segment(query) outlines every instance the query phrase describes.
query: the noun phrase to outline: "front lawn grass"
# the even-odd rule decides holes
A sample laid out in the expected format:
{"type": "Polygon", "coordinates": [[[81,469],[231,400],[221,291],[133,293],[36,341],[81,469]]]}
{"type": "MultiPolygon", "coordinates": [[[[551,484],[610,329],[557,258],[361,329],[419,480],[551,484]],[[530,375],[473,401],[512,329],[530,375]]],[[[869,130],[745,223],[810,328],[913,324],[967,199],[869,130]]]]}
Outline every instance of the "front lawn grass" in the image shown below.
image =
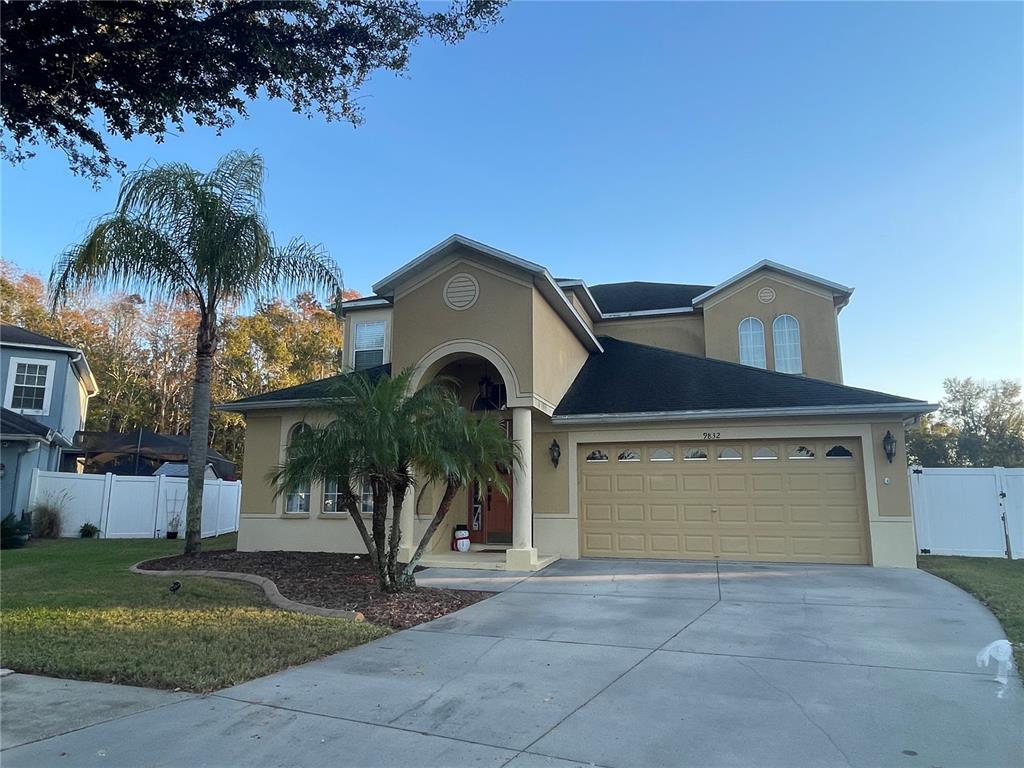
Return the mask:
{"type": "Polygon", "coordinates": [[[1013,645],[1018,670],[1024,670],[1024,560],[1009,560],[1002,558],[989,558],[931,555],[918,557],[918,566],[956,585],[973,595],[991,610],[1000,622],[1008,638],[1013,645]]]}
{"type": "MultiPolygon", "coordinates": [[[[95,540],[65,539],[53,541],[34,540],[24,549],[2,551],[0,566],[0,664],[18,671],[62,677],[198,691],[214,690],[345,649],[388,634],[388,630],[372,624],[281,611],[271,607],[258,587],[209,579],[181,577],[182,588],[173,594],[168,588],[175,579],[131,574],[127,567],[140,560],[182,553],[182,540],[95,540]]],[[[234,535],[204,540],[203,549],[234,548],[234,535]]]]}

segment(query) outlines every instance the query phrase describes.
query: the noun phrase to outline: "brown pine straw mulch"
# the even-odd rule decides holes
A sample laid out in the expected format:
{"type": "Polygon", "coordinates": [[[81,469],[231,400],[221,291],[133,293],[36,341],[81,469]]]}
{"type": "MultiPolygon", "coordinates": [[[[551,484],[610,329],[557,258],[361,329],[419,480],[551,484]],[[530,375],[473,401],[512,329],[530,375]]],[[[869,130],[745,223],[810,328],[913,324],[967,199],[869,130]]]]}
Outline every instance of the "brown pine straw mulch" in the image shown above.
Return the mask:
{"type": "Polygon", "coordinates": [[[491,596],[492,592],[471,591],[418,587],[410,592],[387,594],[380,592],[367,555],[289,551],[237,552],[233,550],[212,550],[193,556],[180,555],[146,561],[138,567],[145,570],[178,570],[205,569],[253,574],[271,579],[283,595],[291,600],[320,607],[360,611],[368,621],[398,629],[408,628],[440,617],[491,596]]]}

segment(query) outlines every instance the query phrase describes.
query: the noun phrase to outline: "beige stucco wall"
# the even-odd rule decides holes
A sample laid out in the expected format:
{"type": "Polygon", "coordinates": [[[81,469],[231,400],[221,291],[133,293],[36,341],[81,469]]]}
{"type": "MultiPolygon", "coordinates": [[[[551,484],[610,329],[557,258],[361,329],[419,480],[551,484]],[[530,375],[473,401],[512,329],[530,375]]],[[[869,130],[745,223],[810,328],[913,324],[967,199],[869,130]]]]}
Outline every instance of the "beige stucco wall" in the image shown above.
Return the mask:
{"type": "Polygon", "coordinates": [[[553,411],[588,358],[589,353],[537,289],[533,289],[532,311],[533,365],[533,393],[548,403],[553,411]]]}
{"type": "Polygon", "coordinates": [[[738,325],[745,317],[757,317],[764,325],[767,368],[774,371],[774,350],[771,323],[781,314],[791,314],[799,322],[803,371],[805,376],[842,383],[842,375],[836,314],[831,294],[811,285],[780,277],[770,272],[757,272],[704,304],[704,330],[707,357],[739,362],[738,325]],[[766,287],[774,289],[777,297],[766,305],[758,299],[758,291],[766,287]]]}
{"type": "MultiPolygon", "coordinates": [[[[549,418],[535,410],[533,428],[533,482],[534,544],[542,554],[558,554],[565,558],[579,558],[578,504],[576,479],[578,470],[577,449],[581,443],[662,440],[703,442],[704,431],[717,432],[723,442],[763,438],[844,437],[858,441],[863,455],[872,559],[875,565],[916,567],[916,548],[906,472],[905,436],[902,422],[855,417],[689,422],[658,422],[645,424],[581,426],[553,425],[549,418]],[[897,437],[897,453],[891,465],[885,457],[880,444],[887,429],[897,437]],[[558,468],[553,467],[548,449],[554,438],[560,443],[561,457],[558,468]]],[[[302,419],[319,424],[326,415],[295,410],[248,416],[239,544],[241,550],[363,551],[363,545],[351,520],[344,516],[322,514],[322,489],[313,487],[310,515],[283,515],[264,479],[267,469],[279,462],[290,427],[302,419]]],[[[467,520],[468,504],[466,490],[457,495],[448,516],[434,538],[429,551],[447,550],[453,525],[467,520]]],[[[415,537],[417,542],[434,514],[442,489],[430,486],[419,490],[415,537]]]]}
{"type": "Polygon", "coordinates": [[[654,346],[685,353],[701,356],[705,356],[705,336],[703,316],[699,313],[689,314],[621,319],[600,321],[594,328],[595,334],[610,336],[621,340],[654,346]]]}
{"type": "MultiPolygon", "coordinates": [[[[395,371],[414,366],[429,352],[440,345],[460,339],[471,339],[494,347],[509,361],[524,391],[531,391],[533,376],[533,354],[531,334],[533,309],[533,286],[529,281],[471,262],[457,259],[419,283],[401,286],[397,293],[394,306],[391,359],[395,371]],[[443,289],[449,277],[463,272],[473,275],[479,285],[479,298],[473,306],[462,311],[450,309],[444,302],[443,289]]],[[[506,382],[511,394],[511,382],[506,382]]]]}
{"type": "Polygon", "coordinates": [[[241,514],[275,514],[275,502],[273,496],[273,488],[266,482],[265,474],[280,463],[280,446],[281,414],[276,412],[267,413],[258,411],[249,414],[246,418],[245,433],[245,445],[242,471],[241,514]]]}

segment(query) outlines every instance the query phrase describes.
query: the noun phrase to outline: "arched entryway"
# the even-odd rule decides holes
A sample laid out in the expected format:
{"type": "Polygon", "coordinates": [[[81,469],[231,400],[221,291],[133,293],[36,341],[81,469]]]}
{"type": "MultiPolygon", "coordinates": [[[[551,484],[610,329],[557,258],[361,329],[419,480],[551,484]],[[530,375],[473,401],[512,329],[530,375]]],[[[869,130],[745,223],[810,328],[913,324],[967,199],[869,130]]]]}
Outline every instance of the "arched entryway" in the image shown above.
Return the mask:
{"type": "Polygon", "coordinates": [[[451,342],[431,351],[415,367],[410,386],[417,389],[438,377],[449,377],[457,388],[461,404],[472,412],[494,414],[503,422],[520,449],[523,462],[512,469],[510,499],[494,488],[470,489],[460,495],[450,513],[451,525],[466,524],[476,549],[486,548],[505,549],[506,568],[529,570],[537,567],[538,559],[533,540],[531,452],[532,438],[532,414],[529,395],[524,395],[513,367],[498,350],[478,342],[451,342]]]}

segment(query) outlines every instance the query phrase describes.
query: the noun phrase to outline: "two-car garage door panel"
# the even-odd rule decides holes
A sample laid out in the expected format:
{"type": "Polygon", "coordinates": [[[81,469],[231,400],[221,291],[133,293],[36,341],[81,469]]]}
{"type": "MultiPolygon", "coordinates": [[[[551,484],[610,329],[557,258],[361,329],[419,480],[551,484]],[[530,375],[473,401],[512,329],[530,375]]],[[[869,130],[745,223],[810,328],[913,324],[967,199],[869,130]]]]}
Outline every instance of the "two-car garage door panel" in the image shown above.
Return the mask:
{"type": "Polygon", "coordinates": [[[858,441],[847,439],[794,443],[759,441],[736,444],[692,447],[685,444],[587,445],[580,452],[581,548],[584,556],[753,559],[758,560],[869,563],[863,472],[858,441]]]}

